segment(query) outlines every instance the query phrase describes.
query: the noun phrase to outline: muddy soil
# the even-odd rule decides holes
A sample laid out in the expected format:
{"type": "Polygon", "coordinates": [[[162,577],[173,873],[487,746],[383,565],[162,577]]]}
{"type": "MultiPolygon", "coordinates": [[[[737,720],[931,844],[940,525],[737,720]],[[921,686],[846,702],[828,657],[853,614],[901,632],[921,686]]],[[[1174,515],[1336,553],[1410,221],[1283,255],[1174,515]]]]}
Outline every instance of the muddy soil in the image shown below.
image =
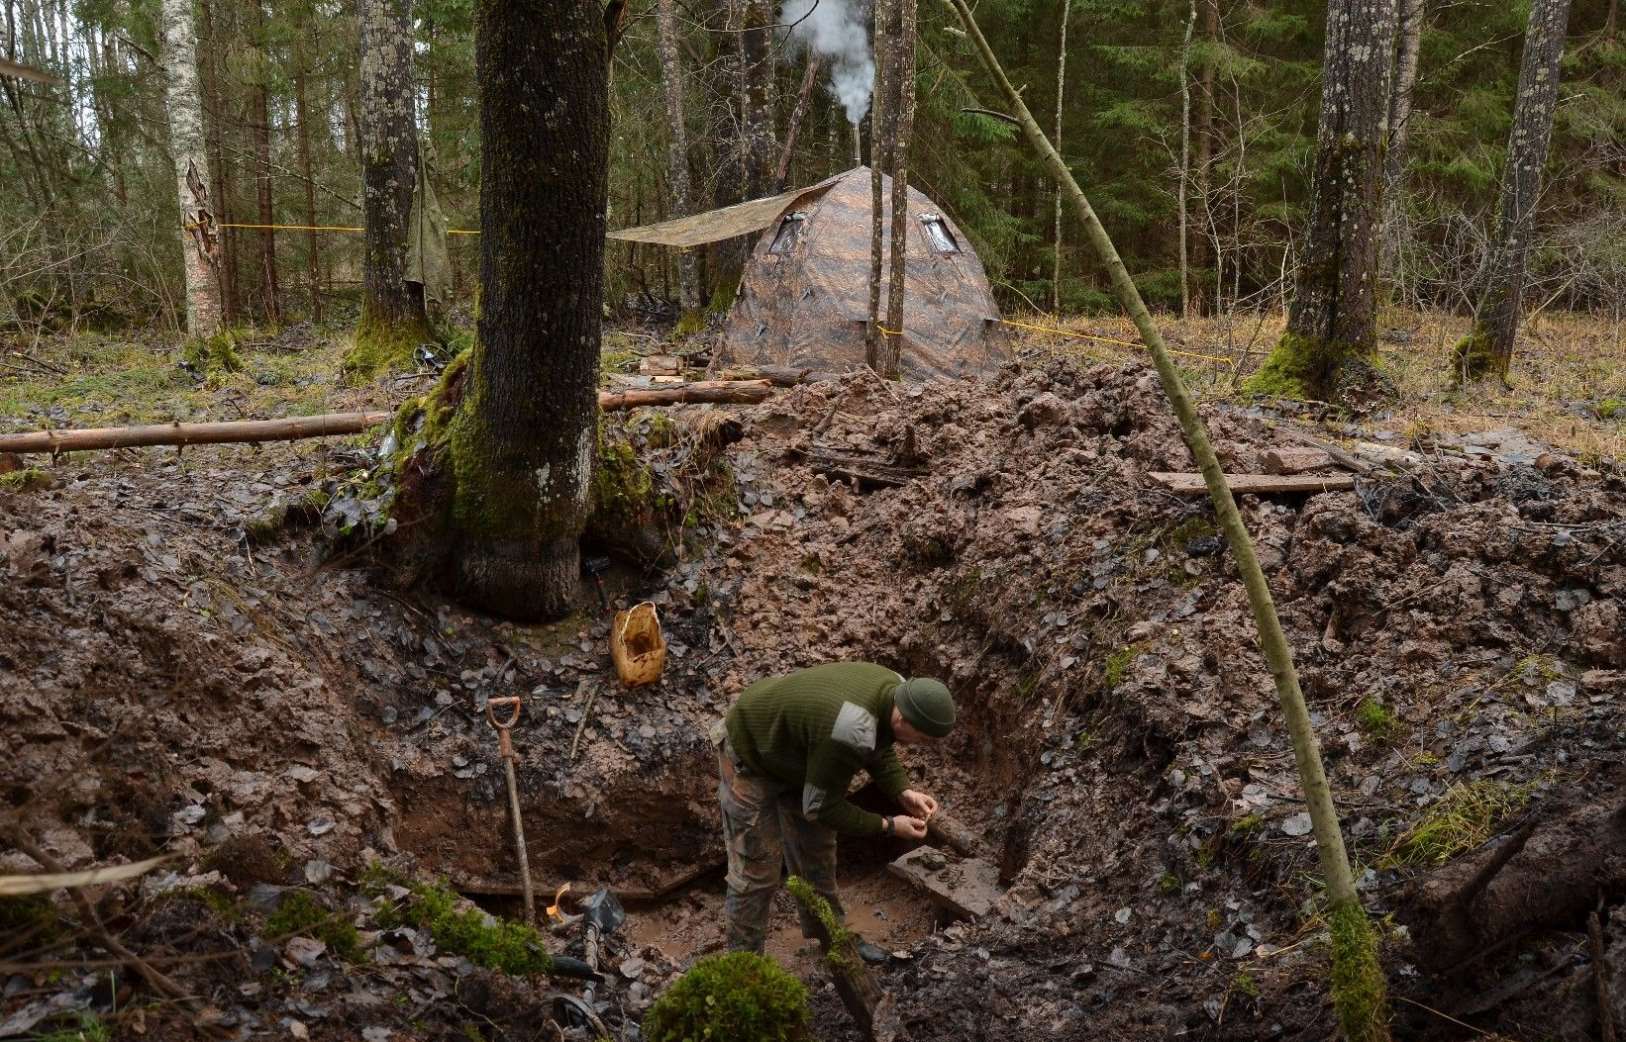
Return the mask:
{"type": "MultiPolygon", "coordinates": [[[[256,883],[303,884],[343,902],[370,859],[444,877],[494,908],[511,908],[517,875],[495,736],[481,713],[488,696],[527,696],[515,738],[533,873],[545,894],[605,885],[650,895],[609,950],[615,1022],[629,1022],[689,959],[720,946],[720,877],[715,819],[710,726],[752,678],[834,658],[865,658],[951,682],[965,725],[940,745],[903,754],[922,784],[989,841],[1007,890],[991,917],[950,927],[861,850],[844,852],[851,911],[866,933],[909,955],[886,972],[914,1039],[1327,1038],[1332,1032],[1315,860],[1289,751],[1242,589],[1201,501],[1172,495],[1147,474],[1191,465],[1149,371],[1058,362],[981,385],[894,386],[860,378],[793,389],[740,414],[747,436],[728,450],[741,514],[695,541],[669,571],[619,573],[609,592],[616,605],[655,600],[672,650],[662,682],[627,692],[612,678],[606,615],[587,586],[581,615],[549,628],[503,625],[378,581],[359,557],[324,560],[319,531],[255,523],[354,462],[340,449],[120,453],[63,461],[55,489],[0,495],[0,704],[7,798],[24,827],[70,866],[175,852],[160,882],[244,899],[256,883]],[[814,468],[815,449],[918,460],[923,476],[900,488],[849,481],[814,468]]],[[[1410,476],[1362,479],[1354,491],[1242,501],[1297,657],[1368,906],[1386,913],[1423,869],[1395,857],[1401,834],[1465,783],[1503,785],[1543,801],[1622,756],[1620,697],[1626,672],[1626,485],[1617,474],[1553,452],[1518,458],[1439,450],[1410,476]]],[[[483,1017],[511,1038],[541,993],[455,965],[432,968],[405,1006],[334,1000],[335,978],[357,994],[403,994],[401,962],[338,967],[325,957],[245,992],[221,976],[208,994],[238,1029],[300,1017],[320,1037],[444,1038],[483,1017]]],[[[1589,978],[1589,959],[1555,956],[1542,982],[1484,1009],[1441,1008],[1402,931],[1388,931],[1384,951],[1396,994],[1453,1015],[1466,1029],[1402,1000],[1395,1011],[1405,1037],[1464,1038],[1478,1031],[1585,1037],[1586,1009],[1566,997],[1589,978]]],[[[1216,406],[1207,416],[1229,469],[1251,471],[1280,439],[1257,414],[1216,406]]],[[[1556,942],[1550,932],[1477,969],[1482,996],[1556,942]]],[[[779,909],[773,951],[816,982],[788,906],[779,909]]],[[[853,1037],[832,992],[816,986],[819,1038],[853,1037]]],[[[128,912],[152,944],[197,949],[160,930],[152,900],[128,912]]],[[[216,930],[217,944],[253,948],[253,918],[216,930]]],[[[18,972],[10,1010],[39,999],[32,978],[18,972]]],[[[14,852],[0,870],[36,869],[14,852]]]]}

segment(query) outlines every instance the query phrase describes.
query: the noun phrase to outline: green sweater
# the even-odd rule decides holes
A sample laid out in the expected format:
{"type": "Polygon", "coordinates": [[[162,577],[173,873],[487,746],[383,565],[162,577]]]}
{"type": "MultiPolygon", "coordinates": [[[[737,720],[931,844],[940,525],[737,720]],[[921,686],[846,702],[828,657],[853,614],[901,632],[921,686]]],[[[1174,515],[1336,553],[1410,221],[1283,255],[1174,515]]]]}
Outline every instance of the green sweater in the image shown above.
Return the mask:
{"type": "Polygon", "coordinates": [[[741,762],[765,775],[802,790],[802,813],[809,819],[845,834],[870,835],[883,831],[883,817],[860,809],[845,798],[856,771],[865,768],[881,790],[894,800],[909,787],[909,778],[894,754],[891,721],[894,690],[901,681],[897,673],[879,665],[857,662],[822,665],[749,685],[730,710],[725,721],[730,742],[741,762]]]}

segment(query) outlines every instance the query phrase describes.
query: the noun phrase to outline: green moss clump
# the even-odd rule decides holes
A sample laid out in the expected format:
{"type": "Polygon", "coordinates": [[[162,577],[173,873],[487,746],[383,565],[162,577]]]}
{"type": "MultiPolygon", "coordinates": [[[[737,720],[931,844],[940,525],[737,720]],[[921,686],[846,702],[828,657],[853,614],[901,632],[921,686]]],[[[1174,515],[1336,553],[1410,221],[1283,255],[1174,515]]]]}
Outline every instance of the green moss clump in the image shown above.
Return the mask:
{"type": "Polygon", "coordinates": [[[1157,886],[1160,893],[1167,895],[1174,895],[1180,893],[1182,886],[1180,878],[1171,871],[1167,871],[1159,878],[1157,886]]]}
{"type": "Polygon", "coordinates": [[[641,461],[631,441],[600,418],[597,448],[598,460],[592,476],[592,510],[597,525],[618,530],[639,528],[653,521],[655,483],[652,469],[641,461]]]}
{"type": "MultiPolygon", "coordinates": [[[[379,924],[385,926],[404,924],[429,931],[437,946],[448,953],[464,956],[477,965],[512,975],[526,975],[551,972],[552,963],[543,935],[535,929],[522,923],[491,916],[463,902],[457,894],[446,887],[416,883],[403,883],[413,892],[403,905],[379,914],[379,924]]],[[[371,880],[364,876],[363,887],[376,886],[379,890],[394,878],[381,874],[371,880]]]]}
{"type": "Polygon", "coordinates": [[[223,329],[209,336],[191,339],[182,347],[182,357],[185,363],[200,373],[221,372],[232,373],[241,372],[244,366],[238,351],[238,342],[235,332],[223,329]]]}
{"type": "Polygon", "coordinates": [[[810,883],[798,876],[791,876],[787,881],[787,889],[807,913],[817,920],[829,937],[825,960],[833,972],[840,973],[851,968],[846,965],[846,950],[856,944],[856,940],[826,900],[816,892],[810,883]]]}
{"type": "Polygon", "coordinates": [[[1383,861],[1386,866],[1407,865],[1439,865],[1486,842],[1501,822],[1529,802],[1532,786],[1484,780],[1455,785],[1438,801],[1428,808],[1414,825],[1401,835],[1383,861]]]}
{"type": "Polygon", "coordinates": [[[731,279],[725,279],[716,286],[710,299],[705,308],[705,313],[709,316],[725,316],[732,306],[737,296],[739,288],[739,278],[737,276],[731,279]]]}
{"type": "Polygon", "coordinates": [[[701,309],[693,309],[684,312],[675,325],[672,333],[673,339],[680,339],[703,331],[706,327],[707,319],[705,311],[701,309]]]}
{"type": "Polygon", "coordinates": [[[1301,400],[1324,400],[1332,394],[1347,363],[1356,359],[1368,359],[1372,351],[1360,345],[1340,343],[1286,331],[1260,369],[1243,384],[1244,391],[1253,395],[1301,400]]]}
{"type": "Polygon", "coordinates": [[[1386,982],[1378,955],[1376,934],[1360,903],[1354,901],[1333,906],[1328,915],[1331,940],[1331,986],[1333,1002],[1346,1042],[1383,1042],[1390,1038],[1388,1023],[1389,1015],[1386,982]]]}
{"type": "Polygon", "coordinates": [[[1263,823],[1263,817],[1256,813],[1243,816],[1232,823],[1229,830],[1233,835],[1244,836],[1259,829],[1263,823]]]}
{"type": "Polygon", "coordinates": [[[341,363],[341,375],[352,384],[365,383],[391,370],[410,368],[416,348],[421,344],[438,342],[428,322],[422,319],[386,320],[364,304],[352,342],[341,363]]]}
{"type": "Polygon", "coordinates": [[[1499,355],[1495,349],[1489,328],[1476,324],[1472,330],[1453,346],[1451,358],[1452,378],[1458,382],[1494,377],[1506,380],[1508,359],[1499,355]]]}
{"type": "Polygon", "coordinates": [[[1106,685],[1109,690],[1115,689],[1127,678],[1130,666],[1141,653],[1141,649],[1134,645],[1128,645],[1107,656],[1104,669],[1106,685]]]}
{"type": "Polygon", "coordinates": [[[809,1038],[810,1011],[806,986],[766,957],[749,952],[735,952],[703,957],[657,999],[642,1023],[642,1035],[651,1042],[800,1042],[809,1038]]]}
{"type": "Polygon", "coordinates": [[[276,910],[266,922],[265,931],[268,937],[278,940],[297,935],[311,936],[325,943],[330,951],[347,963],[364,961],[365,954],[360,945],[358,932],[353,922],[341,912],[331,912],[305,891],[295,890],[287,893],[276,910]]]}
{"type": "Polygon", "coordinates": [[[1611,420],[1626,413],[1626,400],[1612,397],[1604,400],[1597,405],[1595,411],[1601,420],[1611,420]]]}
{"type": "Polygon", "coordinates": [[[1232,990],[1250,999],[1257,1000],[1261,994],[1257,981],[1245,970],[1236,973],[1231,982],[1232,990]]]}
{"type": "Polygon", "coordinates": [[[1394,712],[1373,698],[1362,699],[1356,711],[1355,718],[1357,726],[1363,734],[1374,741],[1387,742],[1396,736],[1400,729],[1400,722],[1394,712]]]}
{"type": "Polygon", "coordinates": [[[0,491],[19,492],[48,489],[54,487],[55,483],[48,472],[36,467],[27,467],[0,475],[0,491]]]}
{"type": "Polygon", "coordinates": [[[1172,550],[1184,550],[1186,546],[1194,540],[1212,537],[1219,532],[1210,518],[1198,514],[1185,519],[1169,529],[1163,541],[1166,547],[1172,550]]]}
{"type": "Polygon", "coordinates": [[[17,938],[28,935],[33,946],[42,946],[57,939],[63,931],[57,911],[48,894],[34,894],[25,896],[0,898],[0,937],[17,938]]]}

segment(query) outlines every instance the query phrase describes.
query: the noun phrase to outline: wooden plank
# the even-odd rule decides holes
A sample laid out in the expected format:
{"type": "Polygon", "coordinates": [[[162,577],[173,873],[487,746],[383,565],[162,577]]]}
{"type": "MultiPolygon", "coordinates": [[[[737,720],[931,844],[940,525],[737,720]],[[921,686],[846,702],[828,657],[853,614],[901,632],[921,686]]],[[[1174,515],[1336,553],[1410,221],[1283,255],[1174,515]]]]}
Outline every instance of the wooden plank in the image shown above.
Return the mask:
{"type": "MultiPolygon", "coordinates": [[[[1284,476],[1265,474],[1227,474],[1227,481],[1234,494],[1311,493],[1348,490],[1354,488],[1354,477],[1338,475],[1312,475],[1284,476]]],[[[1190,495],[1205,495],[1207,490],[1201,473],[1152,472],[1149,476],[1177,494],[1190,495]]]]}
{"type": "Polygon", "coordinates": [[[1265,451],[1261,458],[1262,467],[1267,473],[1277,475],[1290,475],[1299,474],[1331,466],[1333,461],[1330,454],[1318,448],[1304,447],[1279,447],[1265,451]]]}
{"type": "Polygon", "coordinates": [[[932,900],[956,915],[965,918],[975,918],[988,914],[1001,894],[998,885],[998,870],[996,866],[980,858],[964,858],[929,847],[920,847],[888,864],[889,872],[925,891],[932,900]]]}

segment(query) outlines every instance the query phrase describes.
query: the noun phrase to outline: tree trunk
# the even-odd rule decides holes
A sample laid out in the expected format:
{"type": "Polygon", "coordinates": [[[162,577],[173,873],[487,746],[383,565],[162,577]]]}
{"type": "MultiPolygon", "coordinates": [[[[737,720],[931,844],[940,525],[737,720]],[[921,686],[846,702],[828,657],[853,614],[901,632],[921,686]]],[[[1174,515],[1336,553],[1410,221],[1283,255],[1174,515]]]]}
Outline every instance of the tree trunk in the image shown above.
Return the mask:
{"type": "Polygon", "coordinates": [[[771,0],[743,0],[744,30],[739,34],[741,85],[740,93],[742,128],[741,142],[746,198],[757,198],[768,194],[772,183],[775,156],[773,30],[776,6],[771,0]]]}
{"type": "Polygon", "coordinates": [[[186,329],[194,339],[215,335],[221,328],[221,308],[215,265],[218,255],[214,212],[207,181],[208,163],[204,148],[203,113],[199,88],[195,30],[191,0],[164,0],[161,10],[171,151],[176,173],[186,297],[186,329]]]}
{"type": "Polygon", "coordinates": [[[878,372],[886,379],[898,379],[904,338],[905,277],[907,273],[908,205],[908,151],[912,128],[915,96],[916,0],[894,0],[893,70],[889,77],[893,103],[891,146],[892,155],[890,273],[886,326],[889,331],[881,339],[880,365],[878,372]]]}
{"type": "MultiPolygon", "coordinates": [[[[259,0],[254,0],[251,6],[255,20],[255,43],[258,59],[253,94],[254,114],[253,129],[257,162],[256,187],[260,225],[275,224],[271,159],[269,91],[267,81],[270,74],[271,58],[265,42],[266,31],[264,10],[259,0]]],[[[265,319],[274,326],[280,322],[280,314],[274,230],[268,227],[259,231],[262,273],[262,306],[265,319]]]]}
{"type": "Polygon", "coordinates": [[[1261,370],[1248,380],[1247,388],[1256,393],[1295,398],[1331,399],[1362,370],[1367,370],[1376,348],[1376,291],[1384,135],[1392,64],[1396,0],[1330,0],[1327,18],[1322,97],[1308,238],[1299,267],[1286,331],[1261,370]]]}
{"type": "MultiPolygon", "coordinates": [[[[689,148],[683,91],[682,68],[675,11],[675,0],[656,0],[658,49],[663,72],[662,82],[668,127],[668,185],[671,196],[672,217],[688,216],[691,211],[691,193],[689,167],[689,148]]],[[[679,252],[680,297],[684,312],[693,314],[702,306],[695,253],[688,248],[679,252]]]]}
{"type": "Polygon", "coordinates": [[[1570,7],[1570,0],[1535,0],[1530,12],[1502,183],[1499,228],[1478,289],[1473,329],[1455,348],[1452,365],[1459,380],[1495,377],[1506,381],[1522,309],[1528,250],[1534,231],[1534,218],[1540,198],[1560,80],[1560,67],[1570,7]]]}
{"type": "Polygon", "coordinates": [[[313,228],[318,225],[311,157],[310,132],[310,113],[306,88],[308,73],[303,41],[308,22],[295,34],[295,98],[301,171],[304,181],[306,225],[311,228],[307,232],[309,295],[312,321],[320,323],[322,319],[322,303],[320,279],[320,256],[317,233],[313,228]]]}
{"type": "MultiPolygon", "coordinates": [[[[1215,91],[1215,63],[1211,54],[1203,54],[1198,75],[1199,90],[1196,100],[1193,172],[1195,181],[1195,193],[1205,219],[1203,233],[1195,237],[1190,246],[1190,264],[1201,273],[1210,263],[1208,248],[1211,235],[1217,235],[1210,192],[1210,169],[1215,151],[1214,113],[1216,108],[1215,91]]],[[[1202,16],[1203,39],[1211,49],[1219,41],[1219,0],[1198,0],[1202,16]]],[[[1204,309],[1200,277],[1191,298],[1193,307],[1199,313],[1204,309]]],[[[1216,280],[1220,277],[1216,264],[1216,280]]]]}
{"type": "Polygon", "coordinates": [[[1066,192],[1093,249],[1107,271],[1115,297],[1130,316],[1152,356],[1163,389],[1180,424],[1185,441],[1202,474],[1214,511],[1245,587],[1259,633],[1262,654],[1272,674],[1291,743],[1327,889],[1332,940],[1332,994],[1345,1037],[1350,1042],[1378,1042],[1388,1038],[1386,984],[1377,958],[1376,939],[1359,899],[1315,735],[1293,661],[1268,584],[1208,433],[1156,326],[1108,234],[1058,152],[1050,144],[998,62],[964,0],[949,0],[988,74],[998,86],[1008,108],[1017,117],[1028,142],[1066,192]]]}
{"type": "Polygon", "coordinates": [[[795,106],[790,116],[776,171],[772,190],[776,192],[783,191],[787,180],[798,132],[809,111],[822,61],[817,53],[809,49],[804,75],[795,106]]]}
{"type": "MultiPolygon", "coordinates": [[[[1062,146],[1063,134],[1063,119],[1066,79],[1067,34],[1071,0],[1063,0],[1059,24],[1057,62],[1057,87],[1054,132],[1054,144],[1059,153],[1062,146]]],[[[1063,205],[1061,184],[1057,183],[1055,191],[1053,221],[1053,255],[1051,297],[1051,312],[1060,313],[1060,293],[1062,246],[1062,221],[1063,205]]]]}
{"type": "Polygon", "coordinates": [[[1190,0],[1180,60],[1180,88],[1182,108],[1181,141],[1177,189],[1179,276],[1180,288],[1180,312],[1182,319],[1190,315],[1188,235],[1189,230],[1188,201],[1191,143],[1191,91],[1189,74],[1191,43],[1198,14],[1196,0],[1190,0]]]}
{"type": "Polygon", "coordinates": [[[1413,95],[1419,64],[1419,51],[1424,18],[1424,0],[1398,0],[1398,22],[1395,64],[1386,124],[1388,142],[1384,158],[1384,214],[1381,265],[1383,271],[1393,276],[1397,273],[1404,232],[1405,183],[1404,177],[1413,95]]]}
{"type": "MultiPolygon", "coordinates": [[[[206,101],[205,141],[210,165],[210,178],[218,221],[223,224],[233,223],[230,201],[229,161],[224,146],[226,102],[219,56],[224,49],[212,0],[202,0],[199,9],[203,33],[202,44],[207,57],[199,63],[200,79],[206,101]]],[[[217,269],[222,325],[230,327],[238,320],[238,282],[235,269],[235,229],[224,228],[220,237],[217,269]]]]}
{"type": "Polygon", "coordinates": [[[467,363],[439,465],[450,488],[441,542],[451,549],[449,578],[454,596],[474,607],[513,619],[555,619],[572,609],[579,587],[579,538],[587,517],[595,456],[609,137],[608,44],[602,6],[597,0],[566,0],[546,5],[520,5],[480,0],[475,16],[481,122],[481,306],[477,340],[467,363]]]}
{"type": "Polygon", "coordinates": [[[870,161],[872,196],[872,225],[868,320],[866,335],[866,363],[878,372],[882,365],[882,338],[881,285],[884,257],[883,172],[889,164],[886,112],[888,99],[887,81],[890,66],[887,31],[891,5],[898,0],[873,0],[873,42],[875,71],[871,95],[870,161]]]}
{"type": "Polygon", "coordinates": [[[411,0],[361,0],[360,122],[365,236],[364,289],[361,314],[353,345],[344,362],[345,370],[362,379],[407,362],[418,344],[431,339],[421,284],[407,282],[408,230],[417,175],[418,156],[411,60],[413,42],[411,0]]]}

